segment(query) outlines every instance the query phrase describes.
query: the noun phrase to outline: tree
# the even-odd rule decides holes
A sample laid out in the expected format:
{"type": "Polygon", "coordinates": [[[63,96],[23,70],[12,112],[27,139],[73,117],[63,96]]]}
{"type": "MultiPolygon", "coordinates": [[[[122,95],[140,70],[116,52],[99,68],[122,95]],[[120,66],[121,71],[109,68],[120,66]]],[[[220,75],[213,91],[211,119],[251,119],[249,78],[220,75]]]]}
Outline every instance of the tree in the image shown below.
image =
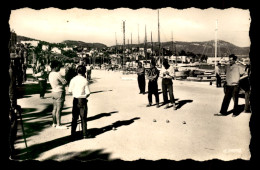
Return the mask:
{"type": "Polygon", "coordinates": [[[71,58],[77,57],[77,53],[76,52],[72,50],[68,50],[66,51],[62,50],[62,53],[63,55],[68,57],[71,58]]]}

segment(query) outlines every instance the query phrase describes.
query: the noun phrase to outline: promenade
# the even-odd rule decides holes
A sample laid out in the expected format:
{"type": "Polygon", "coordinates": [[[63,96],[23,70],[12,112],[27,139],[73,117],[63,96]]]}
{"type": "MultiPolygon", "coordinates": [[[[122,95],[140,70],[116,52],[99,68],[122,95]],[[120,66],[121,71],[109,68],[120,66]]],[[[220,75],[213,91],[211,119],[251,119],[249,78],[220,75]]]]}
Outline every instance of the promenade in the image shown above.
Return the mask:
{"type": "MultiPolygon", "coordinates": [[[[58,130],[52,127],[52,103],[50,87],[48,89],[44,99],[40,99],[38,91],[38,84],[30,79],[24,85],[20,91],[25,94],[18,99],[18,104],[22,106],[23,111],[22,115],[27,144],[26,149],[20,125],[18,127],[18,138],[15,144],[18,154],[18,160],[38,160],[40,161],[51,160],[61,161],[72,160],[84,161],[98,159],[107,160],[113,160],[118,159],[128,161],[132,161],[140,159],[151,160],[158,160],[162,159],[175,160],[191,159],[199,161],[209,160],[213,159],[228,160],[238,159],[249,160],[250,156],[249,146],[251,137],[250,133],[249,124],[251,113],[244,113],[243,109],[245,102],[244,98],[239,98],[239,105],[241,108],[241,113],[236,117],[232,117],[232,114],[225,116],[214,116],[214,114],[219,112],[224,94],[223,88],[219,88],[206,82],[198,82],[174,80],[173,86],[175,99],[178,104],[175,111],[172,107],[165,110],[163,106],[158,108],[154,106],[150,107],[145,107],[148,103],[147,94],[139,94],[136,74],[123,75],[120,71],[92,70],[92,80],[90,84],[91,95],[88,104],[88,118],[87,127],[91,137],[86,139],[82,139],[71,141],[70,136],[72,101],[72,95],[66,95],[66,99],[62,113],[61,123],[69,128],[65,130],[58,130]]],[[[160,105],[163,101],[161,90],[161,79],[159,79],[158,84],[160,95],[160,105]]],[[[233,109],[233,101],[231,101],[229,111],[233,109]]],[[[28,77],[32,73],[28,68],[28,77]]],[[[60,71],[64,75],[64,69],[60,71]]],[[[155,105],[155,100],[153,95],[153,101],[155,105]]],[[[146,92],[148,87],[146,82],[146,92]]]]}

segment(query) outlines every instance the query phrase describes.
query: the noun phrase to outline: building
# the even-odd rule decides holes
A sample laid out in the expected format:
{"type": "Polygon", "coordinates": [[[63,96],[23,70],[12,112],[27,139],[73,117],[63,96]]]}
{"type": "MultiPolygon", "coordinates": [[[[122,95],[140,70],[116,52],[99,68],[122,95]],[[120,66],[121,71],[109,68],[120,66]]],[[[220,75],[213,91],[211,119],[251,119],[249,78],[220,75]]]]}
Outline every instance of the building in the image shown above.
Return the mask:
{"type": "Polygon", "coordinates": [[[61,50],[59,48],[55,47],[54,46],[51,50],[51,52],[58,54],[61,54],[61,50]]]}
{"type": "Polygon", "coordinates": [[[42,45],[42,50],[44,51],[48,50],[49,46],[47,45],[42,45]]]}
{"type": "Polygon", "coordinates": [[[39,43],[39,41],[21,41],[21,44],[25,44],[24,45],[28,44],[32,46],[37,47],[39,43]]]}

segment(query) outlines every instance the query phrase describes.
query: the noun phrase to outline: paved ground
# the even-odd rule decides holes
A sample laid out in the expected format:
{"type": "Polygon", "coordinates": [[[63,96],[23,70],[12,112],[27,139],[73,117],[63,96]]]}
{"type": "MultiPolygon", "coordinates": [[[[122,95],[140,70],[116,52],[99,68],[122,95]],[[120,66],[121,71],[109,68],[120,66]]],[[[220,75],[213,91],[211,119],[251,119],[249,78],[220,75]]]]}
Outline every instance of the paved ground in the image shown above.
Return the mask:
{"type": "MultiPolygon", "coordinates": [[[[22,106],[23,110],[23,123],[25,128],[28,148],[26,150],[20,127],[18,133],[18,139],[15,145],[18,151],[20,160],[56,160],[60,161],[69,160],[90,160],[95,159],[112,160],[119,159],[129,161],[141,159],[152,160],[158,160],[163,159],[176,160],[191,159],[200,161],[213,159],[230,160],[240,158],[244,160],[250,160],[250,155],[249,146],[251,137],[250,133],[249,124],[251,113],[243,113],[244,98],[239,98],[239,104],[241,107],[241,113],[238,117],[226,116],[213,116],[219,111],[223,97],[223,89],[210,86],[208,82],[197,82],[174,80],[174,94],[179,104],[176,111],[171,108],[167,109],[154,107],[147,108],[147,94],[143,95],[139,93],[137,82],[135,74],[124,75],[120,72],[116,72],[100,70],[93,70],[90,88],[92,93],[88,103],[89,108],[88,117],[88,130],[92,137],[87,139],[81,139],[74,141],[69,140],[70,130],[72,103],[72,96],[67,95],[64,108],[62,112],[62,123],[70,129],[64,130],[58,130],[51,127],[52,121],[51,113],[52,109],[52,101],[50,97],[50,89],[46,94],[46,99],[39,99],[37,82],[28,81],[23,88],[25,94],[22,98],[18,99],[18,104],[22,106]]],[[[160,104],[163,100],[162,95],[160,92],[160,104]]],[[[233,102],[232,100],[229,110],[232,110],[233,102]]],[[[159,78],[159,89],[161,89],[161,81],[159,78]]],[[[27,74],[31,74],[30,69],[27,74]]]]}

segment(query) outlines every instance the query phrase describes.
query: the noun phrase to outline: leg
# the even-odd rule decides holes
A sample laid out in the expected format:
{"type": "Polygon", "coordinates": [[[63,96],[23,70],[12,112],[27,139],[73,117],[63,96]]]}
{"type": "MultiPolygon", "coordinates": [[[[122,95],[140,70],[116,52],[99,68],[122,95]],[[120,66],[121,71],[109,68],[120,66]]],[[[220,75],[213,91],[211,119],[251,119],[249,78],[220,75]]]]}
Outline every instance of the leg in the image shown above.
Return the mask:
{"type": "Polygon", "coordinates": [[[141,76],[138,76],[137,81],[138,79],[138,85],[140,93],[142,93],[142,81],[141,83],[142,79],[141,81],[141,76]]]}
{"type": "Polygon", "coordinates": [[[246,112],[250,112],[250,91],[245,91],[245,104],[244,111],[246,112]]]}
{"type": "Polygon", "coordinates": [[[47,80],[44,80],[43,83],[43,90],[42,97],[44,97],[46,92],[47,86],[47,80]]]}
{"type": "Polygon", "coordinates": [[[163,82],[162,81],[162,86],[163,98],[164,104],[168,104],[168,100],[167,91],[167,85],[163,82]]]}
{"type": "Polygon", "coordinates": [[[148,84],[148,101],[151,106],[152,103],[152,86],[150,81],[148,84]]]}
{"type": "Polygon", "coordinates": [[[145,76],[143,74],[141,77],[141,92],[144,93],[145,93],[145,82],[146,84],[145,80],[145,76]]]}
{"type": "Polygon", "coordinates": [[[44,95],[44,91],[43,93],[44,89],[44,83],[41,79],[39,82],[40,92],[40,97],[43,97],[44,95]]]}
{"type": "Polygon", "coordinates": [[[57,109],[57,103],[55,99],[53,99],[53,109],[52,113],[53,121],[53,125],[57,125],[56,115],[57,109]]]}
{"type": "Polygon", "coordinates": [[[143,76],[143,93],[145,93],[146,83],[145,76],[143,76]]]}
{"type": "Polygon", "coordinates": [[[61,126],[61,113],[64,103],[65,102],[57,102],[56,116],[57,124],[59,126],[61,126]]]}
{"type": "Polygon", "coordinates": [[[76,132],[77,122],[79,115],[79,109],[77,105],[78,105],[78,99],[74,98],[73,101],[72,115],[71,130],[71,135],[75,135],[76,132]]]}
{"type": "Polygon", "coordinates": [[[171,84],[169,84],[167,88],[168,88],[170,99],[170,101],[173,105],[175,102],[175,100],[173,92],[173,85],[171,84]]]}
{"type": "Polygon", "coordinates": [[[226,114],[228,109],[229,104],[232,97],[233,87],[231,86],[226,86],[226,92],[224,97],[223,100],[220,112],[222,114],[226,114]]]}
{"type": "Polygon", "coordinates": [[[234,86],[233,91],[233,95],[232,93],[234,103],[234,107],[233,112],[234,115],[238,115],[239,114],[238,103],[239,88],[239,86],[234,86]]]}
{"type": "Polygon", "coordinates": [[[84,97],[84,99],[80,99],[79,102],[80,105],[79,106],[80,115],[81,119],[82,130],[83,134],[83,138],[86,138],[87,136],[87,121],[86,123],[87,117],[87,108],[88,110],[87,105],[87,101],[84,97]]]}
{"type": "Polygon", "coordinates": [[[158,86],[157,82],[158,81],[154,82],[154,93],[156,102],[156,106],[158,109],[159,105],[159,99],[158,86]]]}
{"type": "Polygon", "coordinates": [[[9,139],[9,150],[11,158],[14,156],[14,150],[15,152],[14,144],[16,139],[17,133],[17,119],[16,112],[15,114],[13,109],[9,111],[9,136],[8,141],[9,139]]]}

